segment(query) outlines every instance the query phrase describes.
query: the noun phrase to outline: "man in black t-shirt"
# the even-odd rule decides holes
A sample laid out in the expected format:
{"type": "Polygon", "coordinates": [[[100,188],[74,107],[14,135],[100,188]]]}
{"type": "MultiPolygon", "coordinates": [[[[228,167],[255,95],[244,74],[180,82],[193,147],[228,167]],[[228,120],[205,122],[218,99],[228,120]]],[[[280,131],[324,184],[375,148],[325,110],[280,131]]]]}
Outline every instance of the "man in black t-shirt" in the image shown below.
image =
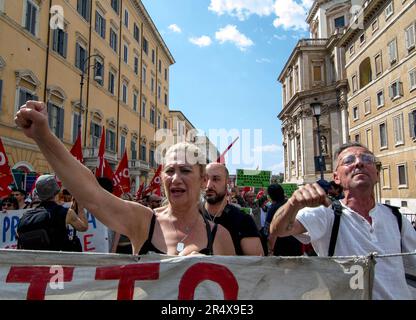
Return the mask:
{"type": "Polygon", "coordinates": [[[204,213],[206,217],[214,222],[223,226],[230,232],[235,248],[237,255],[256,255],[260,256],[264,255],[259,233],[253,219],[250,215],[244,213],[234,205],[226,204],[227,184],[229,174],[227,168],[223,165],[219,163],[212,163],[207,165],[206,169],[208,179],[205,191],[205,198],[204,213]]]}

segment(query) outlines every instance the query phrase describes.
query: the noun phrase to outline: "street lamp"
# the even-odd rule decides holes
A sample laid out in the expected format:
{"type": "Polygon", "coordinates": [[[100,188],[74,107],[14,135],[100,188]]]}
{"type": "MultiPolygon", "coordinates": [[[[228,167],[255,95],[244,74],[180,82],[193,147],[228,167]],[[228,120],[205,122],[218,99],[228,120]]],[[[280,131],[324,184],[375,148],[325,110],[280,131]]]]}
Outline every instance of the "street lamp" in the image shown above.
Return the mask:
{"type": "Polygon", "coordinates": [[[314,102],[310,104],[313,114],[316,119],[317,123],[318,144],[319,150],[319,167],[321,178],[321,180],[324,180],[324,160],[322,154],[321,136],[319,119],[321,115],[321,110],[322,104],[319,102],[314,102]]]}
{"type": "MultiPolygon", "coordinates": [[[[91,65],[89,63],[90,58],[94,57],[99,56],[98,54],[94,54],[89,56],[82,61],[80,65],[82,73],[81,72],[80,89],[80,107],[82,110],[82,94],[84,81],[85,71],[85,65],[87,65],[87,71],[91,65]]],[[[86,106],[85,115],[84,136],[84,148],[86,145],[86,140],[87,126],[88,110],[86,106]]],[[[95,75],[94,79],[101,82],[102,78],[100,75],[95,75]]],[[[80,130],[81,124],[81,120],[78,125],[78,129],[80,130]]]]}

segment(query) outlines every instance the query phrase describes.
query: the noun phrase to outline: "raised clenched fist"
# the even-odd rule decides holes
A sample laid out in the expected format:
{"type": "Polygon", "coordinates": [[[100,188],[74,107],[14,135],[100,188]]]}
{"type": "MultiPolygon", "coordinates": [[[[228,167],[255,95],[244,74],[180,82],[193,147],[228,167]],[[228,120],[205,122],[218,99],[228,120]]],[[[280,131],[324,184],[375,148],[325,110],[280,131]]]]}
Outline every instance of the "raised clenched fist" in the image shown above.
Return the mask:
{"type": "Polygon", "coordinates": [[[47,108],[45,103],[36,101],[28,100],[26,104],[20,107],[15,117],[15,122],[18,126],[22,128],[25,135],[36,140],[40,138],[49,132],[48,121],[47,108]]]}

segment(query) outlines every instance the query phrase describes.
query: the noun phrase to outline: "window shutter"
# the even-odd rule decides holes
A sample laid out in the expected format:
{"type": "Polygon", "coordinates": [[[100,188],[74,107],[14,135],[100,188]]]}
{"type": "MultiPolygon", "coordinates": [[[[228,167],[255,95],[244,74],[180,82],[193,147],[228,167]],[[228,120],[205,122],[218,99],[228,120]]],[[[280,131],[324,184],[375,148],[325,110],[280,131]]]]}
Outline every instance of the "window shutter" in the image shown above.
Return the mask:
{"type": "Polygon", "coordinates": [[[105,39],[106,33],[106,21],[103,17],[103,24],[102,29],[103,27],[102,34],[103,39],[105,39]]]}
{"type": "Polygon", "coordinates": [[[80,47],[78,43],[76,43],[76,56],[75,64],[79,69],[80,67],[80,47]]]}
{"type": "Polygon", "coordinates": [[[393,85],[390,85],[389,88],[389,96],[392,100],[394,98],[393,89],[393,85]]]}
{"type": "Polygon", "coordinates": [[[95,29],[99,34],[101,30],[100,31],[99,24],[99,17],[98,17],[99,15],[97,11],[95,13],[95,29]]]}
{"type": "Polygon", "coordinates": [[[415,138],[416,138],[416,110],[415,110],[410,113],[409,114],[409,131],[410,137],[415,138]]]}
{"type": "Polygon", "coordinates": [[[86,6],[86,20],[89,21],[90,21],[90,1],[92,0],[85,0],[86,6]]]}
{"type": "Polygon", "coordinates": [[[33,6],[31,6],[31,28],[30,30],[33,35],[36,35],[36,23],[37,13],[37,9],[33,6]]]}
{"type": "Polygon", "coordinates": [[[52,117],[52,107],[51,103],[48,102],[47,105],[48,121],[49,126],[51,129],[52,117]]]}
{"type": "Polygon", "coordinates": [[[52,49],[57,52],[58,50],[58,29],[54,29],[53,31],[52,44],[52,49]]]}
{"type": "Polygon", "coordinates": [[[58,137],[61,139],[63,139],[64,125],[64,109],[62,108],[57,108],[58,110],[58,137]]]}
{"type": "Polygon", "coordinates": [[[68,33],[64,32],[63,33],[63,57],[65,57],[66,59],[67,55],[67,47],[68,37],[68,33]]]}
{"type": "Polygon", "coordinates": [[[400,96],[403,96],[403,83],[401,82],[397,82],[398,86],[398,92],[400,96]]]}

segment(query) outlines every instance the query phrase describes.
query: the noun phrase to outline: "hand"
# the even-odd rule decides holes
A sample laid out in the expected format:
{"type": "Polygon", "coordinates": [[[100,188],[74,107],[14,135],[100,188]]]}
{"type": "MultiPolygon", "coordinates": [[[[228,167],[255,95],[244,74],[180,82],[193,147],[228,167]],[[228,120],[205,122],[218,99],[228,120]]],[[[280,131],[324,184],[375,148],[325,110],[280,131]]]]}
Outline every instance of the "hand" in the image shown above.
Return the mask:
{"type": "Polygon", "coordinates": [[[30,138],[34,139],[41,138],[49,131],[47,109],[46,105],[42,102],[28,100],[25,105],[21,106],[15,117],[15,122],[18,126],[22,128],[25,135],[30,138]]]}
{"type": "Polygon", "coordinates": [[[331,201],[327,196],[325,192],[316,182],[312,184],[307,184],[301,187],[295,191],[289,200],[289,204],[299,210],[305,207],[314,207],[322,205],[328,207],[331,205],[331,201]]]}

